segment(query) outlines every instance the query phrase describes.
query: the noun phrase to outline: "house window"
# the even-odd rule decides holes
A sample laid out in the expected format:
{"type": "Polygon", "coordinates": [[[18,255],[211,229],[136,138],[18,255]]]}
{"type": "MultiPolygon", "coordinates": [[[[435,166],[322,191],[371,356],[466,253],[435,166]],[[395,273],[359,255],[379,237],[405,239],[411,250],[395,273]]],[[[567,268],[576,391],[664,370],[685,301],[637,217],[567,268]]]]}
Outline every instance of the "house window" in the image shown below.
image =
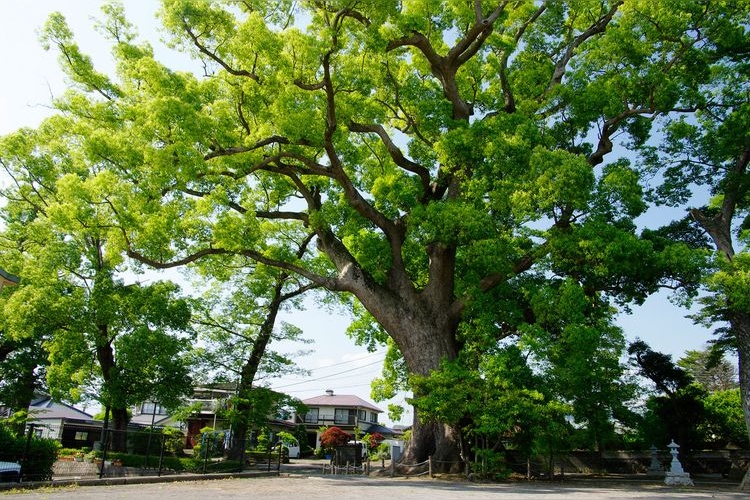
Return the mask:
{"type": "Polygon", "coordinates": [[[336,408],[334,415],[334,423],[341,425],[355,425],[356,422],[357,410],[353,409],[342,409],[336,408]]]}
{"type": "Polygon", "coordinates": [[[359,418],[359,420],[364,422],[367,421],[367,412],[364,410],[359,410],[358,420],[359,418]]]}
{"type": "Polygon", "coordinates": [[[373,423],[377,423],[377,417],[378,419],[377,413],[374,412],[370,412],[370,422],[373,423]]]}
{"type": "Polygon", "coordinates": [[[75,441],[87,441],[88,439],[88,432],[82,431],[78,431],[76,432],[75,433],[75,438],[74,436],[75,441]]]}
{"type": "Polygon", "coordinates": [[[304,418],[304,422],[307,423],[317,424],[319,417],[319,409],[317,408],[311,408],[307,414],[305,414],[304,418]]]}
{"type": "Polygon", "coordinates": [[[152,414],[161,415],[166,414],[162,406],[154,402],[144,402],[141,407],[141,414],[152,414]]]}

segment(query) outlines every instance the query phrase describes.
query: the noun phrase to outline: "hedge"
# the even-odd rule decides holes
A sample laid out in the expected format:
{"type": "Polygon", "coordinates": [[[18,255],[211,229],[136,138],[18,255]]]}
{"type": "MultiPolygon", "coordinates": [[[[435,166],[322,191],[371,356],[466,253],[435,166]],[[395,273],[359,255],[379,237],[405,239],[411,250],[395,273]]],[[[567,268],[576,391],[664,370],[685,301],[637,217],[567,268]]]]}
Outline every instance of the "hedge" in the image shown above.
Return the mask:
{"type": "Polygon", "coordinates": [[[53,471],[53,465],[57,459],[57,453],[60,448],[59,442],[51,439],[45,439],[32,436],[25,462],[21,464],[27,444],[27,437],[16,435],[4,425],[0,425],[0,440],[1,460],[20,463],[22,467],[22,479],[26,481],[44,481],[52,479],[53,471]]]}

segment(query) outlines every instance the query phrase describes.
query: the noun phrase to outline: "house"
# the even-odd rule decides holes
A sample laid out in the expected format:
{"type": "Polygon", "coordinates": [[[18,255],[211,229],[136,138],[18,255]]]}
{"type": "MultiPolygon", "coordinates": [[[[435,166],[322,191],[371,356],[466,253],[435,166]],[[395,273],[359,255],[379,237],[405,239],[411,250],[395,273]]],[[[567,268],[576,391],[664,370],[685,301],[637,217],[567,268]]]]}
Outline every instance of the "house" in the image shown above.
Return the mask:
{"type": "Polygon", "coordinates": [[[102,422],[93,419],[92,415],[64,403],[59,402],[46,395],[37,395],[30,405],[28,411],[27,428],[33,427],[35,434],[39,437],[59,440],[63,447],[72,448],[91,447],[101,438],[102,422]]]}
{"type": "Polygon", "coordinates": [[[139,404],[132,408],[132,416],[129,424],[143,428],[148,427],[170,427],[181,428],[182,424],[174,420],[163,406],[157,402],[153,401],[149,401],[139,404]]]}
{"type": "Polygon", "coordinates": [[[383,410],[355,395],[336,395],[333,390],[326,390],[325,395],[309,398],[302,401],[309,410],[303,415],[294,415],[294,423],[302,424],[307,428],[308,443],[311,447],[316,448],[320,447],[320,437],[319,428],[324,427],[336,426],[353,435],[359,433],[360,436],[369,433],[379,433],[385,437],[391,437],[396,433],[392,430],[379,424],[378,419],[383,410]]]}
{"type": "MultiPolygon", "coordinates": [[[[154,426],[159,427],[173,427],[178,428],[186,434],[185,448],[192,449],[197,442],[201,429],[208,427],[227,434],[231,432],[230,423],[225,416],[226,410],[230,409],[231,399],[237,392],[236,383],[217,383],[198,386],[194,388],[192,396],[184,401],[184,405],[191,408],[192,412],[184,422],[176,420],[162,405],[155,401],[144,402],[133,408],[133,416],[129,424],[144,427],[154,426]]],[[[268,427],[273,433],[282,430],[290,432],[294,430],[294,425],[290,422],[276,416],[268,416],[268,427]]]]}

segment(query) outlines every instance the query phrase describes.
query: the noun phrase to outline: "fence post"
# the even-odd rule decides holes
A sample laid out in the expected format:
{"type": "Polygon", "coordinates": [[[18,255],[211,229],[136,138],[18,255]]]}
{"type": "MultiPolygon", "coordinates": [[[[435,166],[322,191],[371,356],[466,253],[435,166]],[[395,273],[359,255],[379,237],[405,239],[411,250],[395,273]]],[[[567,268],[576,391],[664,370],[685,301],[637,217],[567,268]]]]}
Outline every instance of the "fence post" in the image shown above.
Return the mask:
{"type": "Polygon", "coordinates": [[[107,453],[111,436],[109,429],[103,429],[102,436],[103,434],[104,438],[102,445],[102,455],[99,473],[100,480],[104,475],[105,463],[107,457],[107,453]]]}
{"type": "Polygon", "coordinates": [[[246,438],[241,441],[241,445],[242,449],[240,457],[240,472],[244,472],[246,465],[246,456],[247,438],[246,438]]]}
{"type": "Polygon", "coordinates": [[[390,476],[393,477],[395,476],[395,459],[394,461],[392,457],[391,459],[390,468],[390,476]]]}
{"type": "Polygon", "coordinates": [[[429,477],[432,478],[433,478],[433,470],[432,455],[428,456],[428,467],[429,477]]]}
{"type": "Polygon", "coordinates": [[[19,474],[19,481],[22,481],[23,476],[26,472],[28,467],[29,455],[30,447],[35,425],[34,423],[30,423],[29,428],[27,433],[27,437],[21,460],[21,468],[19,474]]]}
{"type": "Polygon", "coordinates": [[[283,448],[281,440],[278,445],[278,457],[277,468],[277,472],[281,472],[280,471],[282,460],[282,454],[283,448]]]}
{"type": "Polygon", "coordinates": [[[204,459],[203,472],[204,476],[206,474],[208,458],[209,454],[208,438],[208,434],[204,432],[203,437],[203,445],[201,448],[204,453],[204,459]]]}
{"type": "Polygon", "coordinates": [[[160,478],[163,467],[163,460],[166,441],[166,436],[163,432],[161,436],[162,437],[161,444],[159,459],[158,466],[158,470],[157,474],[160,478]]]}

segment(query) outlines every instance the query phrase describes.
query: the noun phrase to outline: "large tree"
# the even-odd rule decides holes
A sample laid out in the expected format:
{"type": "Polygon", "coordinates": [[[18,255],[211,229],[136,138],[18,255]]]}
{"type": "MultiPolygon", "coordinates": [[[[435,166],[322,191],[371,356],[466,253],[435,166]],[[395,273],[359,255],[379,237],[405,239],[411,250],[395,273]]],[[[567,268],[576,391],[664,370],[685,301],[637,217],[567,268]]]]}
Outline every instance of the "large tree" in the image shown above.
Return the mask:
{"type": "MultiPolygon", "coordinates": [[[[0,163],[13,183],[1,192],[7,204],[1,209],[5,227],[1,235],[2,247],[0,255],[3,265],[24,278],[22,286],[9,297],[5,306],[4,329],[20,342],[25,342],[36,356],[45,356],[48,388],[54,397],[75,402],[95,401],[110,410],[117,449],[124,449],[129,407],[143,401],[156,399],[166,406],[177,406],[181,397],[189,393],[191,386],[187,353],[192,346],[189,324],[190,308],[177,286],[168,282],[126,284],[120,276],[126,269],[118,228],[112,226],[105,187],[114,179],[105,172],[92,170],[70,146],[70,139],[81,133],[71,121],[55,116],[35,130],[22,130],[0,139],[0,163]]],[[[25,362],[39,362],[31,357],[25,362]]]]}
{"type": "MultiPolygon", "coordinates": [[[[750,255],[747,250],[750,224],[750,120],[750,37],[747,30],[750,6],[746,1],[728,3],[725,11],[709,16],[714,3],[705,1],[708,10],[702,11],[704,2],[696,2],[692,12],[694,17],[701,16],[704,20],[694,42],[686,48],[691,55],[690,63],[710,78],[697,80],[691,92],[683,97],[684,107],[664,117],[665,136],[658,146],[648,147],[645,164],[664,181],[656,186],[655,193],[659,202],[687,208],[691,219],[709,237],[715,248],[714,271],[706,280],[707,294],[702,300],[704,307],[695,319],[707,326],[719,325],[715,345],[720,353],[728,349],[736,351],[739,362],[739,380],[747,431],[750,438],[750,286],[750,255]],[[694,196],[696,192],[710,195],[710,201],[694,196]]],[[[675,11],[658,16],[654,30],[665,24],[678,31],[686,29],[691,23],[675,11]]],[[[750,470],[743,480],[743,488],[750,488],[750,470]]]]}
{"type": "MultiPolygon", "coordinates": [[[[344,1],[285,2],[166,0],[161,15],[175,45],[196,56],[202,75],[173,72],[155,60],[150,46],[139,43],[119,8],[108,8],[109,19],[101,25],[113,44],[117,75],[101,75],[81,53],[60,15],[52,18],[45,39],[59,50],[74,87],[55,104],[88,131],[72,144],[87,161],[121,180],[108,200],[122,230],[121,241],[131,256],[160,267],[190,263],[208,255],[240,255],[293,274],[302,280],[355,299],[397,346],[410,373],[425,376],[460,354],[472,329],[505,338],[543,320],[534,313],[545,294],[576,286],[590,300],[638,301],[661,286],[679,287],[695,281],[701,257],[686,244],[656,233],[638,234],[632,220],[646,210],[639,175],[616,146],[636,148],[650,143],[655,117],[696,109],[690,100],[717,78],[703,55],[714,50],[706,41],[712,25],[743,34],[748,11],[746,3],[645,1],[512,2],[344,1]],[[319,255],[299,257],[295,252],[305,231],[313,232],[319,255]]],[[[417,411],[406,461],[421,461],[429,455],[447,463],[459,457],[458,437],[453,426],[421,420],[417,411]]]]}

